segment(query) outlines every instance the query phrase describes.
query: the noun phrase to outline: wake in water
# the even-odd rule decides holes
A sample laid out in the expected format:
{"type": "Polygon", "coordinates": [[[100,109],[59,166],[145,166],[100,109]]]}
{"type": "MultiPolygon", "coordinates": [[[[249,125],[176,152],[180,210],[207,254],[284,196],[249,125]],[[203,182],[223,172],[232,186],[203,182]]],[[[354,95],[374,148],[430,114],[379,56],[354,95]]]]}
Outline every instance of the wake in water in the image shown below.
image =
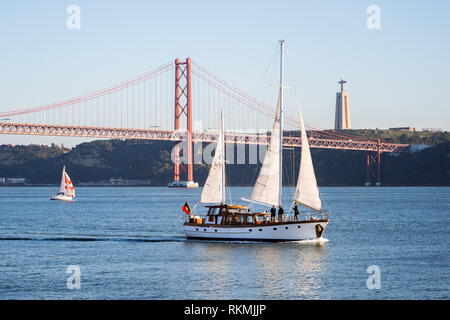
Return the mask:
{"type": "MultiPolygon", "coordinates": [[[[188,239],[184,236],[160,236],[128,235],[124,234],[116,235],[112,234],[102,235],[76,234],[25,234],[27,235],[13,236],[0,236],[0,241],[77,241],[81,242],[86,241],[86,242],[93,241],[118,241],[141,242],[181,242],[186,241],[190,242],[217,243],[242,244],[261,244],[261,241],[251,240],[222,240],[218,239],[216,240],[188,239]]],[[[330,241],[324,237],[319,239],[314,239],[295,241],[267,241],[270,243],[285,243],[308,244],[322,244],[330,241]]]]}
{"type": "Polygon", "coordinates": [[[320,238],[318,239],[310,239],[306,240],[294,241],[294,243],[305,244],[321,244],[331,241],[325,238],[320,238]]]}
{"type": "Polygon", "coordinates": [[[121,236],[107,235],[85,235],[79,236],[75,235],[71,236],[58,236],[40,235],[36,235],[31,237],[27,236],[22,236],[0,237],[0,241],[81,241],[79,242],[87,241],[119,241],[142,242],[179,242],[184,241],[187,239],[181,236],[167,237],[134,236],[136,235],[127,236],[119,235],[121,236]]]}

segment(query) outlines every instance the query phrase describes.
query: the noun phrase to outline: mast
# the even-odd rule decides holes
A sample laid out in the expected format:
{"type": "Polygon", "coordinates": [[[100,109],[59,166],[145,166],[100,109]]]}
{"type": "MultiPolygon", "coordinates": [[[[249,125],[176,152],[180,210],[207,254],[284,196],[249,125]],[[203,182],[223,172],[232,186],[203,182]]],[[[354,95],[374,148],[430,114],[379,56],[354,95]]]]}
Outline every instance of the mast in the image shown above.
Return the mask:
{"type": "Polygon", "coordinates": [[[221,132],[220,132],[222,139],[222,151],[223,151],[221,159],[222,161],[221,165],[222,169],[221,171],[222,177],[221,182],[222,200],[222,204],[225,204],[226,202],[225,182],[225,144],[224,125],[224,112],[222,107],[221,112],[221,132]]]}
{"type": "Polygon", "coordinates": [[[279,146],[279,194],[278,205],[280,206],[282,203],[282,178],[283,172],[282,167],[283,155],[282,151],[283,151],[283,98],[283,89],[284,67],[284,46],[285,42],[284,40],[280,40],[280,83],[279,98],[280,104],[279,127],[279,133],[280,131],[279,137],[280,141],[279,146]]]}

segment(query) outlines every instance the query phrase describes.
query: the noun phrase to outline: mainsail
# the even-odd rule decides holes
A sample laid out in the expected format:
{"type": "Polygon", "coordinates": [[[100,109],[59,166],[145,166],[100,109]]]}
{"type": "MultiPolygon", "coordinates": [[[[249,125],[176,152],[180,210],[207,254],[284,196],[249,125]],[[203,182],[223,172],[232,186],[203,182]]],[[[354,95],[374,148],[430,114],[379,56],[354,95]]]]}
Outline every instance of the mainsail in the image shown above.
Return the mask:
{"type": "Polygon", "coordinates": [[[220,128],[220,134],[216,144],[215,153],[211,167],[206,181],[202,191],[200,202],[205,203],[217,203],[221,204],[225,203],[225,176],[224,172],[225,168],[224,159],[224,138],[223,115],[222,111],[222,116],[220,128]]]}
{"type": "Polygon", "coordinates": [[[65,189],[66,191],[65,185],[66,187],[65,180],[65,165],[63,168],[61,181],[60,186],[59,193],[65,194],[65,189]]]}
{"type": "Polygon", "coordinates": [[[280,188],[279,184],[280,174],[279,164],[280,150],[280,103],[278,103],[277,107],[275,120],[271,132],[271,136],[270,143],[266,152],[264,160],[259,175],[257,179],[251,196],[251,200],[270,205],[279,205],[279,198],[280,188]]]}
{"type": "Polygon", "coordinates": [[[296,190],[292,200],[312,209],[319,211],[321,210],[321,201],[318,188],[309,146],[308,142],[301,109],[298,106],[300,118],[301,140],[301,159],[300,168],[296,190]]]}

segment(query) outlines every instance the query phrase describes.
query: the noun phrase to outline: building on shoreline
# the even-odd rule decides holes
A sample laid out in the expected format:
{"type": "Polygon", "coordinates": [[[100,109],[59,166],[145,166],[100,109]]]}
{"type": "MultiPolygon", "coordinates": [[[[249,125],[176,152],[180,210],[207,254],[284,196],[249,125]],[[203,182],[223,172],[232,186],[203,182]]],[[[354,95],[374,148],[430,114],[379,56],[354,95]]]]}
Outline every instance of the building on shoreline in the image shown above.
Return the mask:
{"type": "Polygon", "coordinates": [[[419,131],[416,128],[412,127],[393,127],[395,128],[390,128],[387,130],[394,131],[401,131],[410,132],[414,132],[419,131]]]}
{"type": "Polygon", "coordinates": [[[136,179],[124,179],[120,177],[118,178],[111,178],[108,180],[99,181],[87,182],[82,182],[78,183],[78,186],[150,186],[151,184],[151,180],[149,179],[140,180],[136,179]]]}
{"type": "Polygon", "coordinates": [[[0,177],[0,184],[3,185],[25,185],[26,183],[26,178],[19,177],[15,177],[11,178],[0,177]]]}

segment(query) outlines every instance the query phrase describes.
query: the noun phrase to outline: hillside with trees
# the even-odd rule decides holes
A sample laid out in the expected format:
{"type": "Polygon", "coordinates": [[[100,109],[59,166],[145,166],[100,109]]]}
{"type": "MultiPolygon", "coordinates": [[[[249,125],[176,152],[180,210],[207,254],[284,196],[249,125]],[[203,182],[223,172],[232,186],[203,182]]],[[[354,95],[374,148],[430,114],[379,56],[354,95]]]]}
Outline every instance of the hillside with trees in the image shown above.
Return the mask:
{"type": "MultiPolygon", "coordinates": [[[[50,146],[38,145],[19,146],[0,145],[0,177],[25,177],[28,184],[55,184],[59,183],[62,166],[65,165],[75,183],[103,181],[113,178],[119,178],[135,180],[151,180],[152,185],[164,186],[173,179],[173,165],[170,154],[173,146],[173,142],[134,140],[99,140],[81,144],[71,149],[54,145],[50,146]]],[[[436,145],[414,153],[382,154],[381,180],[383,185],[450,185],[450,133],[433,133],[397,132],[393,133],[361,131],[352,130],[352,134],[368,135],[373,139],[379,137],[384,141],[407,143],[424,142],[436,142],[436,145]]],[[[312,149],[312,155],[319,185],[350,185],[359,186],[364,185],[366,168],[366,152],[317,149],[312,149]]],[[[228,182],[232,185],[254,185],[260,165],[234,164],[227,167],[228,182]]],[[[284,181],[286,185],[295,185],[299,168],[300,149],[284,151],[284,181]]],[[[209,166],[205,164],[195,164],[194,169],[195,179],[202,185],[207,177],[209,166]]]]}

